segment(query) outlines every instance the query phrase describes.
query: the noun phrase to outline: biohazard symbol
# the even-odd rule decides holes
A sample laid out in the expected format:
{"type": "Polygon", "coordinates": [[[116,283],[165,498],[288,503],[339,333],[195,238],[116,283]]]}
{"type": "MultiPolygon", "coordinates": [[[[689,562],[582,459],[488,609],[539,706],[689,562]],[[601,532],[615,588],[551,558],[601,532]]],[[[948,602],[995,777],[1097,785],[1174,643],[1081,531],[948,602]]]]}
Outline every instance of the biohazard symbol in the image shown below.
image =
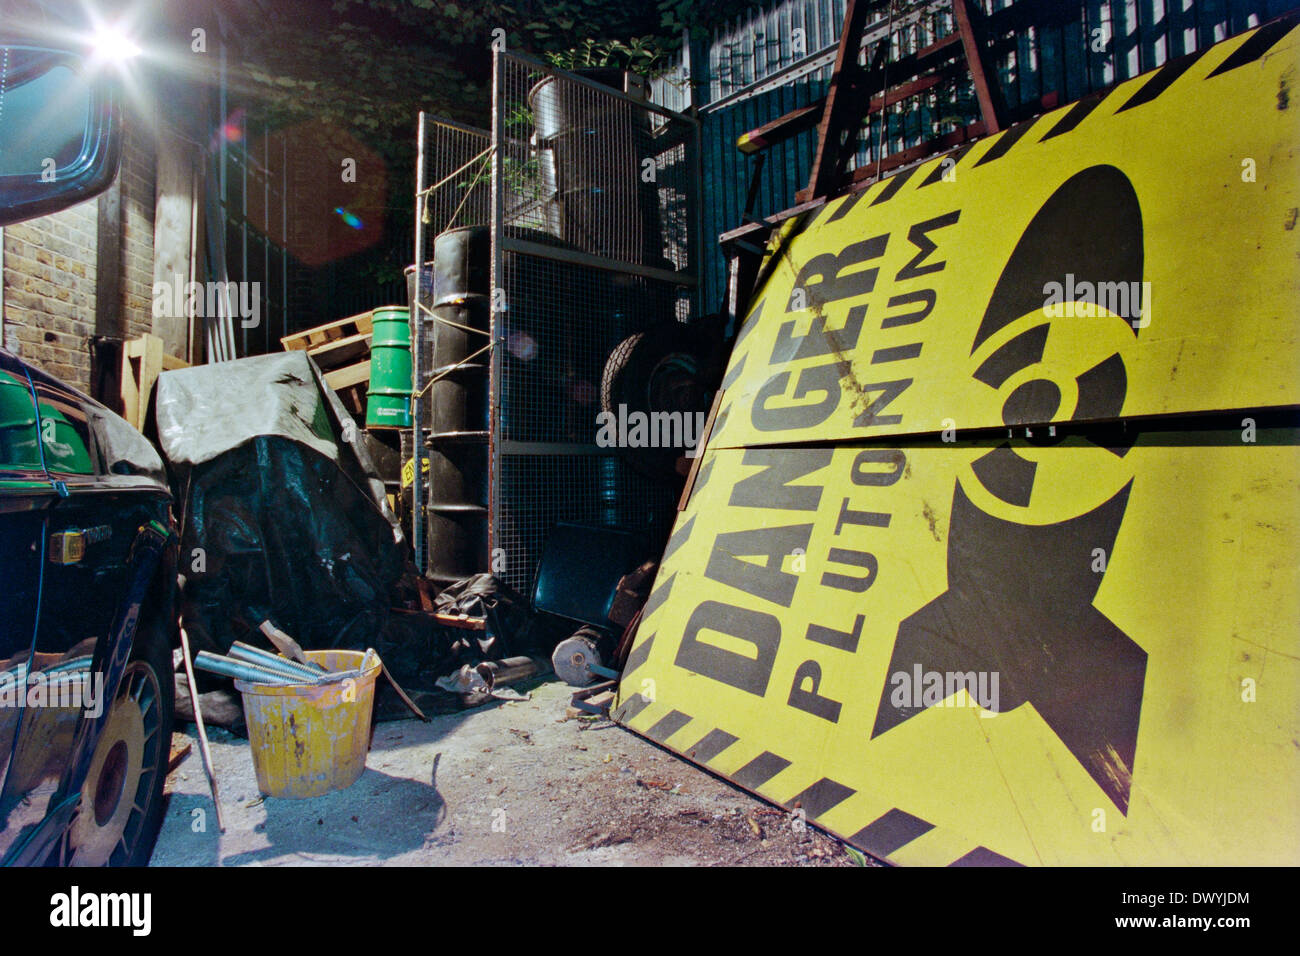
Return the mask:
{"type": "MultiPolygon", "coordinates": [[[[960,479],[955,486],[948,544],[948,591],[900,623],[888,672],[911,672],[915,665],[938,672],[996,671],[1000,676],[1000,712],[1030,703],[1122,813],[1128,810],[1147,654],[1092,604],[1105,574],[1093,570],[1095,548],[1110,553],[1124,516],[1132,481],[1126,477],[1108,498],[1085,512],[1050,522],[1013,521],[991,515],[974,503],[960,479]]],[[[1066,350],[1082,368],[1044,361],[1054,329],[1044,318],[1044,286],[1070,275],[1094,281],[1142,283],[1143,243],[1140,206],[1128,178],[1112,166],[1095,166],[1072,177],[1051,196],[1026,228],[999,279],[974,340],[975,378],[1002,396],[1002,418],[1009,427],[1060,420],[1066,399],[1074,404],[1069,420],[1118,418],[1128,385],[1122,347],[1138,334],[1130,315],[1091,315],[1090,347],[1066,350]]],[[[1005,443],[977,459],[971,467],[980,492],[1016,509],[1031,507],[1039,465],[1005,443]]],[[[887,681],[871,736],[883,734],[925,708],[894,706],[887,681]]],[[[1125,448],[1109,448],[1103,455],[1123,459],[1125,448]]]]}

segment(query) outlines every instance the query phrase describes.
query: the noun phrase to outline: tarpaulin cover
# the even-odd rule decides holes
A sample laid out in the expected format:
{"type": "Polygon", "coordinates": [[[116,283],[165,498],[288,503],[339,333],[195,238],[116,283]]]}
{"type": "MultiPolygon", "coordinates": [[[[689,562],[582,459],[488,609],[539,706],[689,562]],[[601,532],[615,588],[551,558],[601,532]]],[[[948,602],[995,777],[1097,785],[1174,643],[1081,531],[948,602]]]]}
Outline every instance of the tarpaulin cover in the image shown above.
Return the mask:
{"type": "Polygon", "coordinates": [[[183,616],[195,649],[226,650],[235,639],[248,641],[260,622],[268,618],[308,649],[377,647],[382,655],[393,625],[388,608],[406,562],[404,539],[356,426],[305,353],[291,352],[166,372],[158,380],[156,411],[160,445],[169,466],[182,534],[183,616]]]}

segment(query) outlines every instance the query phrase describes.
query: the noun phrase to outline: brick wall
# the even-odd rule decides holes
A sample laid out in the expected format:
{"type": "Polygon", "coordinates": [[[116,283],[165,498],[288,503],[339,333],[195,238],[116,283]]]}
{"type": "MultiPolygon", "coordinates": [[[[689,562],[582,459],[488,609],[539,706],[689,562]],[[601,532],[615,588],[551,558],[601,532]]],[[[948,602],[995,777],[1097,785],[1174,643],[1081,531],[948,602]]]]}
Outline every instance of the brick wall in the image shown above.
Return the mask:
{"type": "Polygon", "coordinates": [[[154,221],[156,182],[156,165],[154,138],[139,124],[129,124],[119,176],[122,205],[122,299],[117,333],[131,339],[152,330],[152,290],[154,279],[154,221]]]}
{"type": "MultiPolygon", "coordinates": [[[[90,356],[87,341],[95,332],[97,247],[97,200],[91,200],[54,214],[5,227],[3,246],[3,345],[29,362],[82,390],[90,389],[90,356]]],[[[128,125],[119,177],[122,214],[122,262],[121,301],[115,313],[116,325],[111,334],[131,338],[151,330],[156,162],[152,137],[135,124],[128,125]]]]}
{"type": "Polygon", "coordinates": [[[94,332],[97,205],[93,199],[52,215],[4,227],[4,345],[31,363],[83,390],[89,387],[90,362],[85,340],[94,332]]]}

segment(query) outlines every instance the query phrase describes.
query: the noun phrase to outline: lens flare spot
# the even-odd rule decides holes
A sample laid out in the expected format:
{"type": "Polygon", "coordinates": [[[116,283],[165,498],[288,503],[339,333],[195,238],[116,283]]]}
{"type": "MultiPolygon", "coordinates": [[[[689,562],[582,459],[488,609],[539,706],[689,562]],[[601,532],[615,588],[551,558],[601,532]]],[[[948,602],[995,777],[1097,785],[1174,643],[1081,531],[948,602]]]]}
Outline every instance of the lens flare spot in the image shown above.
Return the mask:
{"type": "Polygon", "coordinates": [[[530,361],[536,357],[538,349],[537,344],[533,337],[523,332],[514,332],[507,338],[507,346],[512,355],[523,361],[530,361]]]}

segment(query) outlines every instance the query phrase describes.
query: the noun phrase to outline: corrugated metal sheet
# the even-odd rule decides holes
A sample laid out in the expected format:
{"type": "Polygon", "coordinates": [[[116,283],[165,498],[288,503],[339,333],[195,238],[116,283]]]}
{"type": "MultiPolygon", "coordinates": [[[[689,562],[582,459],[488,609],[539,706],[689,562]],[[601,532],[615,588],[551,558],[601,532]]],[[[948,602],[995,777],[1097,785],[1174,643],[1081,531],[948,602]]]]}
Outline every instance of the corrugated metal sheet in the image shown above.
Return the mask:
{"type": "MultiPolygon", "coordinates": [[[[690,92],[702,117],[702,231],[705,240],[701,306],[715,308],[724,293],[724,262],[710,238],[741,224],[745,198],[757,158],[740,153],[734,146],[739,134],[824,96],[831,71],[826,54],[838,42],[844,14],[844,0],[779,0],[717,29],[706,43],[693,45],[652,88],[655,101],[678,110],[690,105],[690,92]]],[[[996,79],[1012,121],[1042,111],[1042,99],[1055,93],[1057,106],[1160,66],[1169,60],[1260,25],[1296,6],[1285,0],[973,0],[990,19],[996,79]]],[[[968,78],[907,99],[889,109],[882,143],[878,116],[860,134],[857,165],[873,161],[877,147],[884,157],[975,120],[978,111],[968,78]]],[[[793,205],[795,190],[806,184],[816,141],[811,131],[768,150],[753,213],[762,217],[793,205]]],[[[895,10],[893,59],[912,53],[954,30],[948,4],[899,3],[895,10]]],[[[867,29],[888,24],[888,3],[879,3],[867,29]]]]}

